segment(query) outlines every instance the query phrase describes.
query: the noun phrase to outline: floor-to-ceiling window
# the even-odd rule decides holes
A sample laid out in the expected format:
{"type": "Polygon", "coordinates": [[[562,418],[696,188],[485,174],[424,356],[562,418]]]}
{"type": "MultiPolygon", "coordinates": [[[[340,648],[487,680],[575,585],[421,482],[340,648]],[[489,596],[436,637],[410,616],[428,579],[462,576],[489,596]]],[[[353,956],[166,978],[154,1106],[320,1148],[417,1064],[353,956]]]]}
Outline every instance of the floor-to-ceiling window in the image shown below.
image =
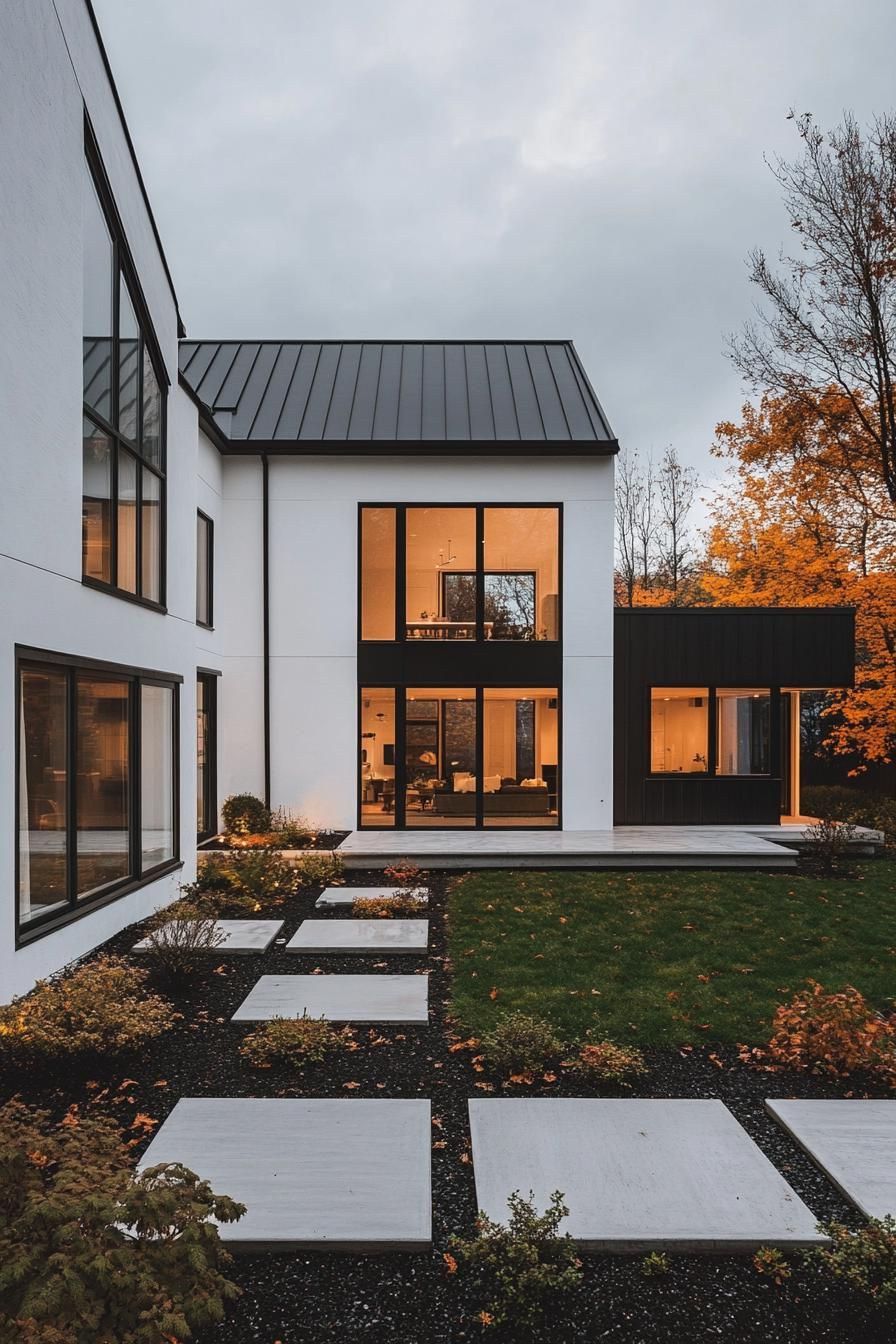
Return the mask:
{"type": "Polygon", "coordinates": [[[360,693],[360,825],[371,828],[392,827],[397,823],[408,828],[557,827],[560,819],[559,698],[558,688],[363,687],[360,693]]]}
{"type": "Polygon", "coordinates": [[[18,666],[17,920],[22,937],[74,916],[90,901],[116,894],[172,866],[178,859],[177,810],[177,687],[175,679],[45,654],[21,653],[18,666]]]}

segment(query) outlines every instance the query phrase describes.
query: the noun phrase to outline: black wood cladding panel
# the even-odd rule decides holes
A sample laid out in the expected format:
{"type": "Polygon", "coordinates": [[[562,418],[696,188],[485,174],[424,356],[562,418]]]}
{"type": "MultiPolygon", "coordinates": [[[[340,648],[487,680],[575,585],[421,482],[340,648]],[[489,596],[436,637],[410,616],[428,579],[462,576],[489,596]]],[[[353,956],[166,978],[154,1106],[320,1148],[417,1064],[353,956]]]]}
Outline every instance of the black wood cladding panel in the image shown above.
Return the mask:
{"type": "Polygon", "coordinates": [[[614,638],[614,792],[616,825],[660,822],[686,824],[764,823],[778,821],[780,760],[772,761],[773,779],[758,780],[703,779],[683,781],[649,777],[650,686],[838,688],[853,685],[855,655],[854,610],[850,608],[616,608],[614,638]]]}

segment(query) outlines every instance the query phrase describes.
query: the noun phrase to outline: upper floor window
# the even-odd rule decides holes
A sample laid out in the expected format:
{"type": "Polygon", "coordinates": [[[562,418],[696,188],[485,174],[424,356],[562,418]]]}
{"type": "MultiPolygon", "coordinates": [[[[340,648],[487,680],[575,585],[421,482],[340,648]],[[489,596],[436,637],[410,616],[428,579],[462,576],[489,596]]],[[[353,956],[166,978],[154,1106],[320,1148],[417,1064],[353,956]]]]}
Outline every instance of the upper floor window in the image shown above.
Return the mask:
{"type": "Polygon", "coordinates": [[[159,358],[154,337],[126,273],[131,269],[110,205],[88,158],[84,165],[83,214],[83,434],[82,575],[86,579],[158,606],[163,604],[163,523],[165,492],[164,410],[159,358]]]}
{"type": "Polygon", "coordinates": [[[361,509],[360,573],[362,640],[478,640],[509,641],[557,640],[559,636],[560,523],[558,506],[366,506],[361,509]]]}
{"type": "Polygon", "coordinates": [[[197,509],[196,589],[196,622],[207,628],[213,627],[213,520],[197,509]]]}

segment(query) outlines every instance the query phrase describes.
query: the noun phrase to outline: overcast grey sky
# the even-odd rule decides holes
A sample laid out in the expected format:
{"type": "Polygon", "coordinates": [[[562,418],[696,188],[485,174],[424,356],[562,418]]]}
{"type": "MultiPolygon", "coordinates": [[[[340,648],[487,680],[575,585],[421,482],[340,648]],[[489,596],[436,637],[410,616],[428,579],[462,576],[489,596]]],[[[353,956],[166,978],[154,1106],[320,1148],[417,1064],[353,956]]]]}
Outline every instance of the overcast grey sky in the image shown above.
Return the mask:
{"type": "Polygon", "coordinates": [[[573,337],[620,441],[647,453],[671,443],[709,479],[719,472],[707,456],[716,421],[739,413],[741,382],[723,356],[725,336],[749,315],[752,299],[744,258],[754,244],[776,252],[788,229],[763,153],[795,152],[797,135],[785,116],[791,104],[830,125],[849,106],[862,118],[893,105],[894,0],[678,0],[338,0],[94,0],[191,338],[573,337]]]}

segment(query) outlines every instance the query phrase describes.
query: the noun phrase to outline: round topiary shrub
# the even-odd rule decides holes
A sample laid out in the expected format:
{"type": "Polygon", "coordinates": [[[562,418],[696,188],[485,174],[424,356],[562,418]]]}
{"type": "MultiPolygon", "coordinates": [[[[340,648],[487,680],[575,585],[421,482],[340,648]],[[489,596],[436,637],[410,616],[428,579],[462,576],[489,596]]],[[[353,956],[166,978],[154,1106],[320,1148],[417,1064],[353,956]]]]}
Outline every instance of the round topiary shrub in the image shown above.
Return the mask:
{"type": "Polygon", "coordinates": [[[270,809],[256,796],[247,793],[229,796],[224,802],[221,809],[222,820],[226,831],[233,834],[255,834],[266,833],[271,830],[272,816],[270,809]]]}

